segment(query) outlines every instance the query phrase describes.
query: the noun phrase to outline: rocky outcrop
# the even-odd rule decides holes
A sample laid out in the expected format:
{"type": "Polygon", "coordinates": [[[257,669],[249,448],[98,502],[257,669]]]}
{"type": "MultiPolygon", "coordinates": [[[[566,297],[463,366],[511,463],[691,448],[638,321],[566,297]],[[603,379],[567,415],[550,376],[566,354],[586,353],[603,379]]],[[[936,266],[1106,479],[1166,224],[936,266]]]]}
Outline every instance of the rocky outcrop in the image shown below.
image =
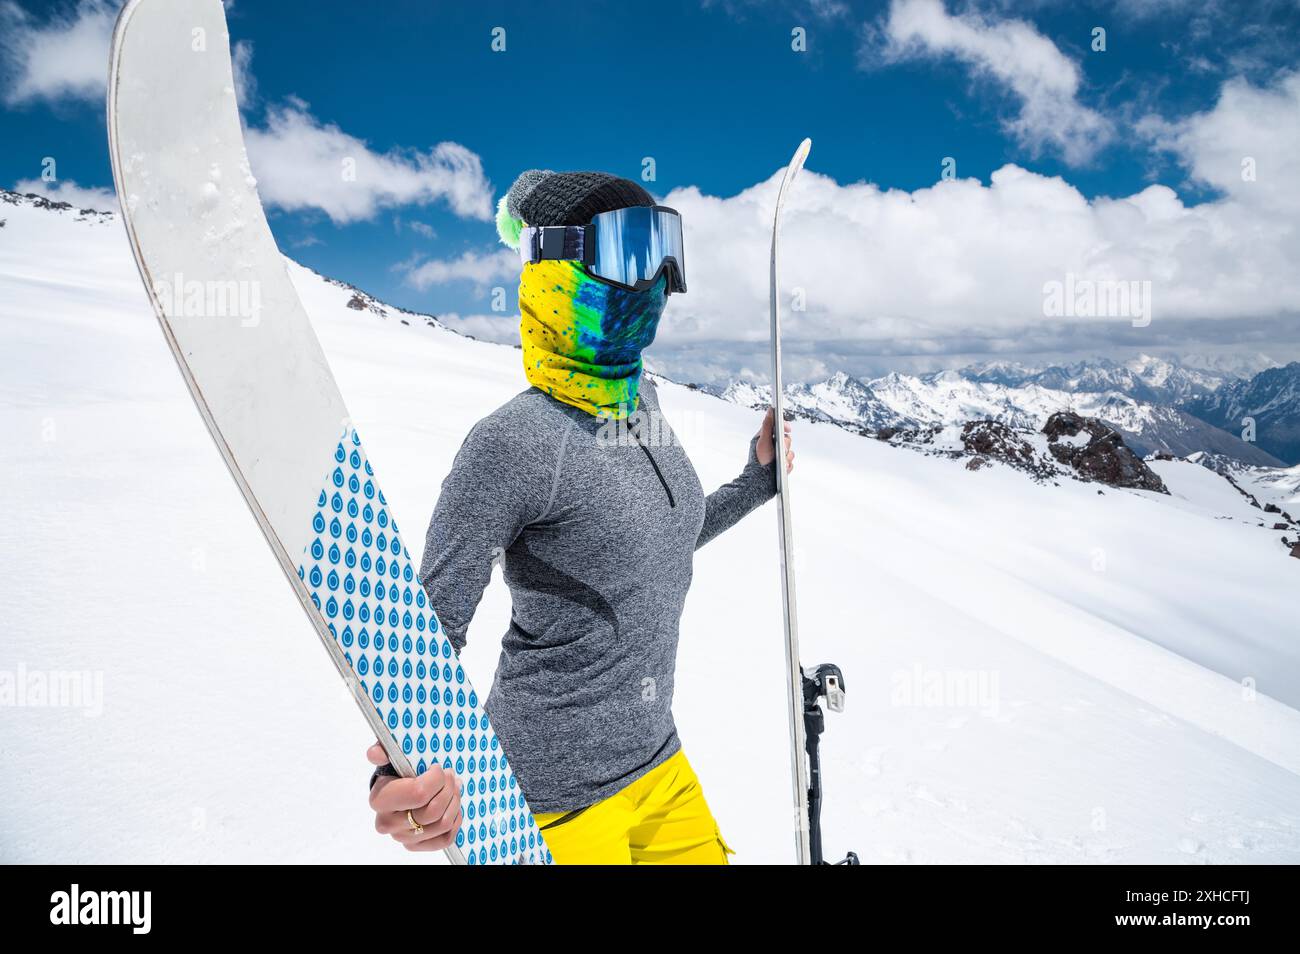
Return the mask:
{"type": "Polygon", "coordinates": [[[382,308],[359,292],[355,292],[346,305],[349,309],[360,311],[366,311],[368,310],[380,315],[385,315],[386,313],[382,308]]]}
{"type": "MultiPolygon", "coordinates": [[[[80,209],[66,201],[53,200],[35,193],[18,193],[0,188],[0,203],[15,206],[24,205],[39,209],[60,213],[70,212],[76,214],[79,221],[93,219],[99,221],[108,221],[114,218],[114,212],[85,208],[80,209]]],[[[0,220],[0,227],[5,223],[0,220]]]]}
{"type": "Polygon", "coordinates": [[[989,459],[997,460],[1028,473],[1037,478],[1047,478],[1055,475],[1055,470],[1018,431],[1003,423],[992,420],[969,421],[962,426],[961,436],[962,444],[967,454],[974,455],[967,465],[968,469],[977,470],[989,459]]]}
{"type": "Polygon", "coordinates": [[[1068,412],[1052,414],[1041,433],[992,419],[966,421],[960,428],[940,426],[883,428],[874,436],[895,446],[907,447],[927,454],[965,460],[966,470],[979,471],[998,462],[1028,474],[1036,481],[1057,481],[1064,476],[1114,487],[1169,493],[1161,478],[1126,445],[1121,435],[1099,420],[1068,412]]]}
{"type": "Polygon", "coordinates": [[[1072,412],[1062,411],[1051,415],[1041,431],[1047,436],[1049,451],[1055,459],[1068,466],[1082,479],[1100,482],[1114,487],[1138,489],[1168,494],[1168,490],[1159,476],[1126,445],[1118,433],[1095,418],[1086,418],[1072,412]]]}
{"type": "Polygon", "coordinates": [[[943,430],[941,425],[898,427],[893,426],[882,428],[875,432],[875,436],[878,440],[902,446],[923,446],[933,443],[934,439],[943,430]]]}

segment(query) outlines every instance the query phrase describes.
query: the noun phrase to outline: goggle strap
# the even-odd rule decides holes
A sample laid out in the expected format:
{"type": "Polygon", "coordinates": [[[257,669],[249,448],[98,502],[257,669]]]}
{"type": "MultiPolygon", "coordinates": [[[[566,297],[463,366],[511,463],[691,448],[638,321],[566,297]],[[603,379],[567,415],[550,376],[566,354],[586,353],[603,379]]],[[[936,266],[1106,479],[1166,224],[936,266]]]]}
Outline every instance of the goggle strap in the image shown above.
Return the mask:
{"type": "Polygon", "coordinates": [[[527,227],[521,232],[521,249],[526,263],[534,263],[544,260],[570,260],[585,261],[586,234],[588,226],[583,225],[527,227]]]}

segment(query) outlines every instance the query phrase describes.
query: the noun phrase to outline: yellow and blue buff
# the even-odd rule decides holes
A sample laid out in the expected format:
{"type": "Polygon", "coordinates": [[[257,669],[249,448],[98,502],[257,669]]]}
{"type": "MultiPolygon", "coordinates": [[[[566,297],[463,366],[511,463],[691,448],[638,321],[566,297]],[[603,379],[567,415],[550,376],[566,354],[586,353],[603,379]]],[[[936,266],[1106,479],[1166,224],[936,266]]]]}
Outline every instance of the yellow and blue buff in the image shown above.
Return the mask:
{"type": "Polygon", "coordinates": [[[623,418],[636,411],[642,366],[641,352],[653,342],[666,300],[666,280],[663,276],[650,288],[641,293],[619,288],[591,277],[578,262],[547,260],[523,266],[519,290],[524,370],[529,383],[559,400],[601,418],[623,418]]]}

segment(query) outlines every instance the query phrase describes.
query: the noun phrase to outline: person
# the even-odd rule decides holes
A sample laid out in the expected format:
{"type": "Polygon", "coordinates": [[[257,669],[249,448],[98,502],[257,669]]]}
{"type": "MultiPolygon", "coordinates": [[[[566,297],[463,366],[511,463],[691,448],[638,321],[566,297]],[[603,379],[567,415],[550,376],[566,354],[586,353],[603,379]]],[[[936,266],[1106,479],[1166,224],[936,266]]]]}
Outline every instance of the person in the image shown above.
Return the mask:
{"type": "MultiPolygon", "coordinates": [[[[520,175],[498,208],[497,225],[503,242],[520,250],[523,263],[519,289],[523,367],[530,387],[473,426],[446,477],[428,529],[419,580],[457,652],[497,561],[513,599],[511,617],[485,708],[555,860],[560,863],[725,864],[730,853],[679,740],[671,709],[680,619],[692,575],[693,553],[775,495],[773,420],[769,409],[735,479],[705,496],[691,461],[663,418],[656,387],[643,372],[642,351],[652,343],[668,297],[687,288],[680,216],[632,181],[604,173],[531,170],[520,175]]],[[[377,830],[414,851],[446,848],[461,822],[458,779],[437,765],[413,780],[395,777],[378,742],[366,755],[377,766],[370,795],[377,830]]],[[[785,466],[794,460],[787,423],[782,430],[785,466]]]]}

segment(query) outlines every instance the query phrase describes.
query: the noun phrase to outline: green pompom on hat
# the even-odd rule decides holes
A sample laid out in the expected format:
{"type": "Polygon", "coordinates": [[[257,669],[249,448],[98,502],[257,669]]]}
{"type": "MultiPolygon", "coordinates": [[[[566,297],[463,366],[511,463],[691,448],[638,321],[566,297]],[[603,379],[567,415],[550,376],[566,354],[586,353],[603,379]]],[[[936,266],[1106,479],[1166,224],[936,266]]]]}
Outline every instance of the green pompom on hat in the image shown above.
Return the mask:
{"type": "Polygon", "coordinates": [[[512,249],[518,249],[520,244],[520,237],[524,222],[510,214],[508,207],[509,195],[502,197],[498,205],[496,215],[496,225],[500,240],[503,244],[512,249]]]}

